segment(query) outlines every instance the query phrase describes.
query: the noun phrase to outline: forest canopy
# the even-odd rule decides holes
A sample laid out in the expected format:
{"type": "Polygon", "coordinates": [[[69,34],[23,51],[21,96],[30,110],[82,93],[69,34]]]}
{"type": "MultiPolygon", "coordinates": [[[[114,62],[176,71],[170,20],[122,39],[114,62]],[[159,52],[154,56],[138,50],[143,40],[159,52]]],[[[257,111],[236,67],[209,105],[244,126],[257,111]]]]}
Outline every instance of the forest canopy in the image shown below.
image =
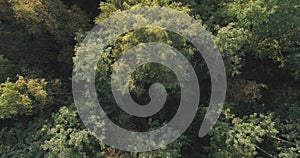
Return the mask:
{"type": "MultiPolygon", "coordinates": [[[[141,0],[72,0],[0,0],[0,157],[64,157],[145,158],[187,158],[210,157],[214,158],[259,157],[278,157],[283,158],[300,157],[300,2],[296,0],[141,0]],[[138,68],[132,75],[129,82],[130,92],[136,102],[145,104],[150,101],[148,90],[153,83],[162,83],[169,94],[164,110],[150,118],[138,118],[128,114],[118,107],[111,93],[110,77],[117,59],[127,51],[140,43],[153,42],[161,42],[176,48],[192,62],[201,88],[201,95],[199,109],[193,122],[180,138],[167,146],[151,152],[125,152],[109,146],[94,136],[86,127],[80,118],[73,99],[72,88],[72,72],[75,64],[80,58],[79,46],[92,28],[110,16],[139,6],[157,6],[171,8],[187,14],[199,22],[212,38],[222,56],[226,68],[227,82],[227,95],[221,115],[209,134],[202,138],[198,137],[199,128],[207,111],[211,92],[211,79],[205,62],[195,47],[180,35],[164,29],[154,28],[146,28],[130,31],[112,40],[98,60],[95,81],[97,96],[103,103],[105,111],[115,124],[130,130],[142,132],[159,128],[170,120],[176,112],[180,98],[180,85],[174,73],[164,66],[156,64],[146,64],[138,68]]],[[[94,130],[102,130],[104,125],[100,123],[94,130]]]]}

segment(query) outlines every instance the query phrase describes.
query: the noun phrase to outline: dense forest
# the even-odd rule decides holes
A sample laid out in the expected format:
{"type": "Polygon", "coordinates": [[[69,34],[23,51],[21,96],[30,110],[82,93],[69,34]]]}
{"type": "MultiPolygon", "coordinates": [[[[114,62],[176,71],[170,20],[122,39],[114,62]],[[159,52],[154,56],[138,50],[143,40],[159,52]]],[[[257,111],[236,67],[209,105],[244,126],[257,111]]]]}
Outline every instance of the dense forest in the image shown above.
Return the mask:
{"type": "Polygon", "coordinates": [[[98,0],[0,0],[0,157],[65,157],[144,158],[173,158],[180,157],[187,158],[210,157],[214,158],[261,157],[273,157],[292,158],[300,157],[300,10],[300,0],[106,0],[102,1],[98,0]],[[103,102],[105,111],[115,123],[124,128],[136,131],[145,131],[157,128],[170,121],[176,111],[180,92],[177,79],[171,71],[157,64],[147,64],[139,68],[132,74],[130,82],[130,92],[135,101],[141,103],[149,102],[148,88],[154,83],[161,82],[166,88],[169,95],[164,109],[150,118],[140,118],[127,114],[117,106],[111,93],[110,76],[115,61],[125,52],[140,43],[159,41],[174,47],[188,57],[193,64],[201,89],[199,109],[190,127],[174,142],[155,151],[143,152],[129,152],[116,149],[96,138],[86,127],[80,118],[74,102],[72,91],[72,75],[75,62],[79,60],[78,56],[82,55],[78,48],[91,29],[111,15],[139,6],[158,6],[170,8],[186,13],[201,23],[208,32],[221,53],[226,68],[227,82],[227,95],[222,112],[216,124],[205,137],[198,138],[199,128],[207,110],[211,92],[211,80],[206,64],[192,44],[174,32],[158,28],[146,28],[125,33],[110,43],[98,60],[95,83],[99,100],[103,102]]]}

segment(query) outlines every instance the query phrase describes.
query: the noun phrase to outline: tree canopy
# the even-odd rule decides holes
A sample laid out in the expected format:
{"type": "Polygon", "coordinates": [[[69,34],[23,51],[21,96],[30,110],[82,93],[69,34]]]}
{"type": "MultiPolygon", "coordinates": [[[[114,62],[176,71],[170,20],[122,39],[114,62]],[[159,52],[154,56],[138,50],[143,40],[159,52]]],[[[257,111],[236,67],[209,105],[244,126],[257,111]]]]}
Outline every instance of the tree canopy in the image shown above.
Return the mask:
{"type": "MultiPolygon", "coordinates": [[[[278,157],[283,158],[300,157],[300,31],[300,4],[298,0],[201,0],[107,0],[103,1],[39,0],[0,0],[0,157],[76,157],[141,158],[208,157],[217,158],[226,157],[230,158],[241,157],[278,157]],[[165,43],[179,50],[192,64],[197,75],[201,90],[201,97],[197,114],[192,124],[181,137],[169,145],[151,152],[125,152],[106,145],[95,137],[85,126],[79,116],[73,100],[71,79],[74,63],[80,62],[81,56],[89,56],[80,51],[79,46],[92,28],[110,16],[129,9],[142,6],[157,6],[171,8],[188,14],[201,24],[218,47],[225,64],[227,79],[227,95],[220,118],[206,137],[198,138],[199,127],[207,110],[211,92],[211,78],[205,62],[195,47],[187,40],[178,34],[165,29],[151,27],[129,31],[110,42],[98,60],[96,71],[96,89],[99,100],[104,103],[104,110],[114,123],[129,130],[142,132],[159,128],[172,119],[177,110],[180,99],[180,85],[174,73],[166,66],[150,63],[137,68],[129,79],[130,94],[137,103],[146,104],[151,100],[148,91],[152,84],[159,82],[166,88],[168,95],[166,105],[159,113],[147,118],[139,118],[128,114],[118,107],[111,91],[111,75],[118,59],[127,51],[141,43],[154,42],[165,43]]],[[[103,130],[104,124],[98,124],[95,130],[103,130]]],[[[125,69],[127,65],[121,65],[118,69],[125,69]]],[[[166,19],[165,23],[175,22],[166,19]]],[[[96,47],[91,44],[86,47],[96,47]]]]}

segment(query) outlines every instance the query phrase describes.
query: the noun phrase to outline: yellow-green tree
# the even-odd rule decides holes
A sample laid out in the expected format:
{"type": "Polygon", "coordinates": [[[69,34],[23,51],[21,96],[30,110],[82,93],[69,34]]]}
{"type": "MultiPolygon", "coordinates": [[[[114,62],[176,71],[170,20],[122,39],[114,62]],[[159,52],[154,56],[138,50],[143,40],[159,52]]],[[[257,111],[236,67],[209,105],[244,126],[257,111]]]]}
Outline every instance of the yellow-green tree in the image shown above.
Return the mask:
{"type": "Polygon", "coordinates": [[[18,76],[18,80],[15,82],[6,81],[6,82],[0,84],[0,119],[16,118],[17,116],[28,115],[36,113],[45,108],[47,104],[47,93],[45,89],[47,83],[45,80],[41,79],[28,79],[28,80],[21,76],[18,76]]]}

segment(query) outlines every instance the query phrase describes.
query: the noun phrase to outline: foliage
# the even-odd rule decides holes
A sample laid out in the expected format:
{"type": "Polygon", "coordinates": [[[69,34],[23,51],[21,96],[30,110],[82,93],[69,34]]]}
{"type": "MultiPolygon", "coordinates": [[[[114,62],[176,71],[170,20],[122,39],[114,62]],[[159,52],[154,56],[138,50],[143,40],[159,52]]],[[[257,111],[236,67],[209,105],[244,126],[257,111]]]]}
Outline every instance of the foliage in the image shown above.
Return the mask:
{"type": "Polygon", "coordinates": [[[47,130],[47,134],[52,138],[45,141],[41,148],[46,151],[50,151],[44,156],[49,157],[101,157],[101,148],[103,148],[103,144],[98,141],[95,137],[93,137],[87,129],[83,129],[83,126],[73,105],[71,108],[64,107],[60,108],[59,113],[54,115],[54,122],[52,126],[47,130]]]}
{"type": "MultiPolygon", "coordinates": [[[[177,0],[109,0],[99,2],[91,0],[0,0],[0,139],[0,157],[95,157],[122,158],[133,157],[137,158],[184,157],[278,157],[287,158],[300,156],[300,104],[300,33],[300,5],[299,0],[177,0]],[[106,146],[89,132],[81,121],[72,102],[71,83],[72,56],[74,62],[78,62],[81,56],[78,46],[86,36],[92,21],[97,25],[110,15],[138,6],[162,6],[172,8],[189,14],[202,23],[218,47],[225,62],[228,79],[228,92],[224,111],[216,125],[206,137],[197,139],[197,133],[206,109],[205,105],[210,95],[210,78],[204,61],[194,47],[183,38],[172,32],[157,28],[146,28],[128,32],[112,41],[99,59],[96,72],[96,86],[99,100],[105,103],[104,109],[116,124],[131,130],[148,130],[158,128],[166,123],[165,118],[173,118],[174,106],[151,118],[136,118],[125,113],[115,104],[110,85],[112,68],[124,69],[115,65],[117,59],[128,50],[141,43],[152,42],[165,43],[177,49],[193,63],[201,88],[201,107],[193,124],[182,137],[171,144],[156,151],[140,153],[125,152],[106,146]]],[[[165,86],[169,94],[166,106],[176,104],[180,94],[176,76],[166,67],[156,64],[146,64],[136,70],[131,77],[129,84],[133,98],[138,102],[145,103],[149,102],[147,90],[152,83],[159,82],[165,86]]],[[[102,130],[104,123],[94,128],[102,130]]]]}
{"type": "Polygon", "coordinates": [[[25,125],[21,123],[16,123],[14,127],[10,129],[6,128],[1,129],[0,136],[0,144],[1,148],[0,151],[1,157],[20,157],[18,156],[27,157],[95,157],[101,157],[102,154],[101,149],[104,146],[94,137],[93,137],[87,129],[83,129],[81,123],[74,106],[66,107],[65,106],[60,108],[59,112],[49,115],[49,111],[46,113],[42,113],[39,117],[25,125]]]}
{"type": "Polygon", "coordinates": [[[20,157],[18,156],[27,157],[101,157],[126,157],[130,156],[140,158],[149,157],[176,157],[180,156],[180,148],[184,143],[184,138],[181,138],[177,141],[169,146],[154,152],[140,153],[142,154],[132,153],[128,153],[117,151],[115,149],[104,146],[104,144],[98,140],[86,129],[84,127],[79,118],[74,105],[67,107],[65,106],[61,107],[57,113],[49,113],[49,111],[40,114],[37,118],[25,125],[17,122],[13,128],[4,128],[0,130],[0,153],[1,157],[20,157]]]}
{"type": "Polygon", "coordinates": [[[242,118],[235,117],[235,115],[230,113],[230,109],[226,109],[224,115],[224,121],[220,121],[216,127],[210,132],[211,138],[211,145],[209,148],[210,156],[213,157],[255,157],[257,154],[257,149],[261,148],[256,144],[261,144],[266,137],[275,135],[278,131],[275,127],[275,123],[272,119],[272,115],[264,115],[255,113],[249,116],[245,116],[242,118]]]}
{"type": "Polygon", "coordinates": [[[59,0],[49,0],[45,1],[39,0],[0,0],[1,15],[6,15],[0,17],[0,30],[1,34],[0,39],[2,41],[0,45],[0,52],[4,54],[7,58],[18,65],[25,73],[29,69],[36,72],[35,76],[42,77],[46,77],[45,71],[48,71],[48,75],[52,73],[52,76],[61,76],[62,74],[69,73],[72,65],[73,47],[75,32],[81,28],[86,28],[88,19],[84,13],[75,5],[69,7],[59,0]],[[62,66],[62,62],[67,65],[62,66]]]}
{"type": "MultiPolygon", "coordinates": [[[[190,59],[193,55],[193,49],[191,45],[188,45],[186,40],[174,33],[168,32],[167,30],[156,28],[146,28],[144,29],[136,30],[125,34],[121,37],[119,37],[113,41],[100,58],[99,60],[98,67],[97,71],[99,83],[97,86],[100,92],[101,88],[106,89],[109,85],[105,84],[110,80],[109,76],[105,75],[112,71],[112,68],[122,69],[121,66],[114,65],[115,61],[120,58],[121,55],[131,48],[135,46],[140,43],[151,42],[152,41],[158,42],[167,43],[171,45],[179,50],[190,59]]],[[[147,64],[136,71],[132,77],[129,82],[131,91],[138,96],[142,95],[150,84],[155,80],[163,84],[168,90],[173,89],[178,86],[176,78],[174,79],[172,72],[168,68],[155,64],[147,64]],[[164,75],[158,75],[160,74],[166,74],[164,75]]],[[[100,3],[100,8],[102,12],[97,18],[96,16],[95,24],[99,23],[105,18],[113,14],[123,10],[129,9],[130,7],[145,6],[165,6],[185,12],[189,12],[188,8],[183,6],[179,3],[172,2],[168,0],[140,1],[141,0],[120,1],[116,1],[113,0],[109,1],[100,3]]],[[[77,54],[81,52],[77,52],[77,54]]]]}
{"type": "Polygon", "coordinates": [[[11,158],[24,157],[43,157],[45,153],[46,152],[42,150],[41,146],[44,142],[45,139],[49,139],[52,138],[47,135],[47,131],[52,122],[51,117],[49,120],[49,116],[48,112],[42,112],[40,115],[31,122],[30,122],[26,125],[24,125],[20,122],[14,124],[14,126],[10,128],[6,127],[2,127],[0,130],[0,157],[6,158],[11,157],[11,158]]]}
{"type": "Polygon", "coordinates": [[[0,56],[0,82],[2,82],[6,81],[6,80],[8,77],[12,77],[16,75],[15,73],[17,73],[16,66],[9,60],[3,57],[5,56],[1,55],[0,56]]]}
{"type": "Polygon", "coordinates": [[[284,115],[277,119],[277,125],[281,136],[273,137],[277,142],[277,148],[279,152],[278,156],[281,157],[287,158],[288,157],[299,157],[300,155],[300,137],[299,133],[300,133],[299,123],[300,119],[299,118],[300,112],[300,108],[298,104],[294,104],[286,111],[285,112],[285,117],[284,115]]]}
{"type": "Polygon", "coordinates": [[[0,85],[0,117],[1,119],[12,118],[22,115],[27,115],[31,114],[36,113],[45,108],[47,101],[47,92],[45,91],[45,87],[47,83],[44,79],[31,79],[27,80],[23,77],[18,75],[18,79],[15,83],[8,81],[5,82],[0,85]]]}

